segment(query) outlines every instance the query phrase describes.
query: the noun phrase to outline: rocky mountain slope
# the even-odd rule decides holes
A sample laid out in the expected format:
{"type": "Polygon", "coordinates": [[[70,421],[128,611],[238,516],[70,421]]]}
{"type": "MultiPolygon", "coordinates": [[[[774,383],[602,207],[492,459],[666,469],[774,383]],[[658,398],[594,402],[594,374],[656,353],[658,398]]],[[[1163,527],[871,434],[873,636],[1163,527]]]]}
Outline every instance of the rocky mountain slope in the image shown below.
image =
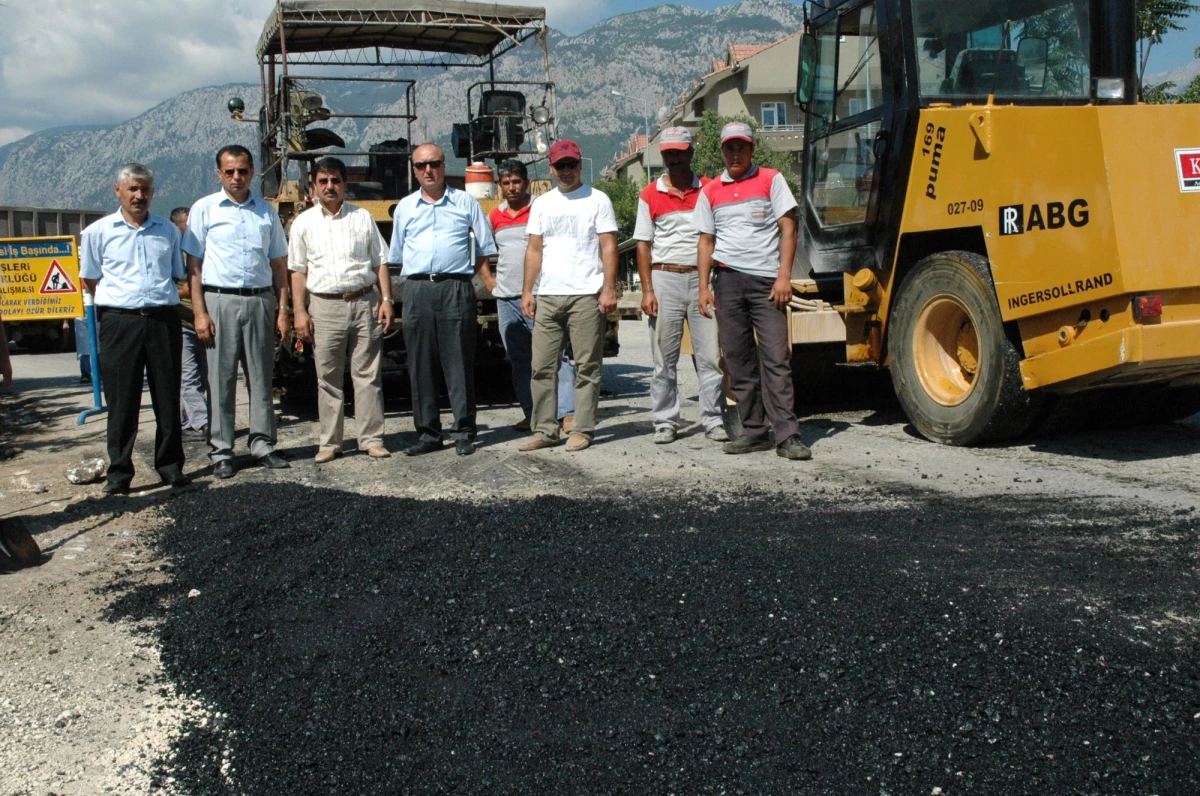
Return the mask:
{"type": "MultiPolygon", "coordinates": [[[[769,43],[801,28],[801,7],[787,0],[748,0],[709,12],[669,4],[608,19],[577,36],[550,35],[551,78],[557,83],[560,136],[578,140],[598,173],[642,121],[646,104],[611,95],[613,90],[648,100],[651,126],[657,109],[672,107],[694,79],[710,71],[713,56],[722,56],[728,43],[769,43]]],[[[179,95],[127,122],[104,128],[60,128],[42,132],[0,148],[0,205],[106,208],[113,206],[112,173],[119,164],[133,160],[147,163],[157,174],[156,210],[164,213],[217,188],[212,155],[225,143],[242,143],[257,152],[255,125],[231,121],[224,105],[233,94],[242,96],[249,110],[259,105],[259,88],[250,84],[199,88],[179,95]]],[[[452,123],[465,120],[467,86],[482,79],[482,70],[448,70],[431,73],[418,74],[413,140],[436,140],[447,146],[452,123]]],[[[345,113],[373,109],[381,113],[398,106],[395,88],[386,85],[321,83],[319,89],[332,109],[345,113]]],[[[330,125],[352,148],[404,135],[400,122],[342,120],[330,125]]],[[[541,48],[526,47],[503,58],[496,67],[498,79],[541,80],[541,48]]],[[[380,70],[379,75],[410,76],[397,70],[380,70]]]]}

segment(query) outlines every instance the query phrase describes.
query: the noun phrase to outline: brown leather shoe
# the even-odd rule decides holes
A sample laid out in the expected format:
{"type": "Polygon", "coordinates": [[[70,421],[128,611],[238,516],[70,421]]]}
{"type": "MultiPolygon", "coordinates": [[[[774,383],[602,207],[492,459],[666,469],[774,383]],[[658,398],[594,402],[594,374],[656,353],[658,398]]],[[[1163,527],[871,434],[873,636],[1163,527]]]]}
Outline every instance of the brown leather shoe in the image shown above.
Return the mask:
{"type": "Polygon", "coordinates": [[[568,434],[570,431],[573,424],[574,415],[567,415],[562,418],[561,422],[562,430],[564,434],[568,434]]]}
{"type": "Polygon", "coordinates": [[[552,440],[539,433],[531,436],[519,444],[517,449],[521,452],[528,452],[559,445],[559,440],[552,440]]]}
{"type": "Polygon", "coordinates": [[[331,462],[338,457],[339,453],[336,449],[328,448],[319,450],[319,451],[314,458],[315,463],[321,464],[331,462]]]}
{"type": "Polygon", "coordinates": [[[575,452],[585,449],[590,446],[591,440],[581,433],[571,433],[566,443],[565,448],[568,452],[575,452]]]}
{"type": "Polygon", "coordinates": [[[380,445],[378,446],[369,446],[366,450],[369,457],[378,459],[381,458],[388,458],[392,455],[384,446],[380,445]]]}

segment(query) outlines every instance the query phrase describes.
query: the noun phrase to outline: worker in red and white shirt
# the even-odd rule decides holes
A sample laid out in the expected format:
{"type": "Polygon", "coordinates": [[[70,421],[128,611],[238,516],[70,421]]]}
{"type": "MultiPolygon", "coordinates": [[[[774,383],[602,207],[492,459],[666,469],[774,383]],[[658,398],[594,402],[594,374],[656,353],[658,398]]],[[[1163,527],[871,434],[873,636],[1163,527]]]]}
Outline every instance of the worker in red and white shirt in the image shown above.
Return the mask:
{"type": "Polygon", "coordinates": [[[750,125],[733,121],[722,128],[720,142],[726,170],[720,177],[703,187],[692,218],[698,233],[699,310],[708,317],[716,314],[720,340],[742,422],[744,436],[726,443],[723,450],[731,455],[772,449],[773,443],[779,457],[796,460],[809,459],[812,454],[802,440],[795,413],[786,310],[792,294],[791,268],[796,246],[795,210],[798,205],[780,172],[753,165],[754,139],[750,125]],[[712,291],[708,285],[716,264],[712,291]]]}
{"type": "Polygon", "coordinates": [[[698,232],[691,220],[702,186],[710,181],[693,173],[691,166],[694,153],[690,131],[682,127],[672,127],[661,132],[659,148],[666,173],[645,188],[640,195],[633,238],[637,241],[637,260],[643,293],[642,308],[649,320],[654,369],[650,389],[654,428],[653,442],[665,445],[675,441],[680,423],[680,400],[676,373],[686,320],[691,335],[700,389],[701,420],[708,440],[727,442],[722,417],[723,386],[716,321],[700,313],[699,302],[700,279],[697,264],[698,232]]]}

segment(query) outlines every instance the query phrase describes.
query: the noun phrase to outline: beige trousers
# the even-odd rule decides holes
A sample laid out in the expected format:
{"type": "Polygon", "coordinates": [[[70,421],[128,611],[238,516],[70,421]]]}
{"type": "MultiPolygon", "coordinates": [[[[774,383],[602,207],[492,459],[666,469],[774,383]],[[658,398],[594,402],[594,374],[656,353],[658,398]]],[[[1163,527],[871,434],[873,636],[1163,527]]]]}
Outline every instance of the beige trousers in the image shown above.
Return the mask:
{"type": "Polygon", "coordinates": [[[314,325],[313,349],[318,387],[319,443],[321,448],[342,451],[345,395],[343,387],[347,356],[354,393],[358,446],[360,450],[383,444],[384,422],[381,364],[382,328],[376,320],[380,298],[377,293],[373,291],[353,300],[322,298],[311,294],[308,309],[314,325]]]}
{"type": "Polygon", "coordinates": [[[605,320],[596,295],[576,295],[554,296],[539,295],[537,301],[532,339],[532,366],[531,389],[533,403],[532,430],[548,439],[559,439],[559,426],[557,416],[557,379],[565,335],[569,335],[576,366],[575,399],[575,412],[571,433],[579,433],[591,439],[594,433],[600,390],[605,320]]]}

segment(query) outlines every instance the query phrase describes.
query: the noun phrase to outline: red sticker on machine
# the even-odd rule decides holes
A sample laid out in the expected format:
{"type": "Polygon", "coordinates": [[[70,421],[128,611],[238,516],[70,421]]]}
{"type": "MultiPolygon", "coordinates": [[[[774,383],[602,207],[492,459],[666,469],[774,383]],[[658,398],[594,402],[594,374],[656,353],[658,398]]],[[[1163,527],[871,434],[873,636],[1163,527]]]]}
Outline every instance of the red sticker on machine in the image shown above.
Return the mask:
{"type": "Polygon", "coordinates": [[[1179,178],[1181,192],[1200,192],[1200,149],[1175,149],[1177,170],[1179,178]]]}

